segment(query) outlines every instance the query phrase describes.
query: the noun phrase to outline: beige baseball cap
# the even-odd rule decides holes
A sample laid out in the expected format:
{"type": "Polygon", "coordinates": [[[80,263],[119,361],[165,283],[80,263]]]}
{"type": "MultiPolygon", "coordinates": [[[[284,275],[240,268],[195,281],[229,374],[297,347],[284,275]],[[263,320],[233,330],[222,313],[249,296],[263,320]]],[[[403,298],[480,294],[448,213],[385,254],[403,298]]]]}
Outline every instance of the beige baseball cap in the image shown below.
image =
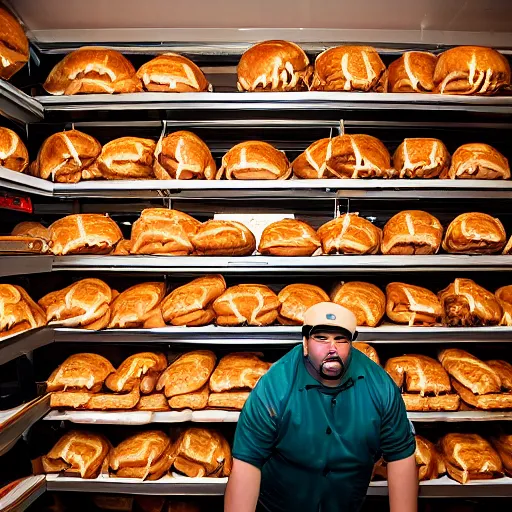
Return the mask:
{"type": "Polygon", "coordinates": [[[314,305],[307,310],[304,314],[304,326],[312,327],[321,326],[330,326],[337,327],[350,333],[353,340],[357,327],[357,323],[355,315],[348,309],[333,302],[322,302],[314,305]]]}

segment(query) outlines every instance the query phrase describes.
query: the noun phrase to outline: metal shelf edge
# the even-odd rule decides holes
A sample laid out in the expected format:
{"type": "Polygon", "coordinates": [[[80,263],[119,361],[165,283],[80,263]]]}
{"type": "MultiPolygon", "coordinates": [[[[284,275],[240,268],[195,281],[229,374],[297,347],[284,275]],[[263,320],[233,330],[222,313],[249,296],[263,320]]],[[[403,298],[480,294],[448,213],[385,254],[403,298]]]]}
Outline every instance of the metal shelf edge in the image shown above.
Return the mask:
{"type": "Polygon", "coordinates": [[[4,115],[10,118],[26,123],[41,121],[44,117],[44,110],[40,101],[27,95],[6,81],[0,79],[0,112],[4,115]]]}
{"type": "Polygon", "coordinates": [[[21,512],[25,510],[40,496],[46,491],[46,480],[44,475],[36,475],[23,478],[6,486],[0,490],[0,510],[3,512],[21,512]]]}
{"type": "Polygon", "coordinates": [[[16,358],[31,352],[36,349],[47,345],[53,343],[54,339],[54,333],[52,328],[42,327],[21,332],[7,337],[0,340],[0,365],[4,364],[16,358]]]}

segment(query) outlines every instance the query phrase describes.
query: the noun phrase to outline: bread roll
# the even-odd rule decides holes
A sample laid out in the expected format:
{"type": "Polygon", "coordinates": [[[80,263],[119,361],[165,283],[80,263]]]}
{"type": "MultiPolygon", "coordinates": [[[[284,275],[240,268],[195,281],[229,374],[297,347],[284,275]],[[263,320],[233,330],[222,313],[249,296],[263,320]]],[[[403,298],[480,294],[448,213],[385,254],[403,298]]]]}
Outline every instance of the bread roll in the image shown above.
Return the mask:
{"type": "Polygon", "coordinates": [[[25,221],[17,224],[12,230],[11,235],[16,236],[26,236],[36,238],[40,238],[46,241],[49,241],[49,236],[48,229],[38,222],[25,221]]]}
{"type": "Polygon", "coordinates": [[[50,397],[50,408],[55,409],[95,410],[101,411],[112,410],[127,410],[134,409],[139,402],[140,398],[140,394],[139,385],[133,387],[131,391],[123,394],[105,393],[100,392],[96,393],[88,391],[63,391],[53,392],[50,397]]]}
{"type": "Polygon", "coordinates": [[[366,355],[368,358],[380,366],[380,361],[379,357],[375,348],[368,344],[364,342],[352,342],[352,347],[366,355]]]}
{"type": "Polygon", "coordinates": [[[510,392],[487,393],[482,395],[474,393],[467,387],[462,384],[456,379],[452,379],[452,385],[454,389],[466,406],[473,409],[488,410],[510,410],[512,407],[512,393],[510,392]]]}
{"type": "Polygon", "coordinates": [[[323,225],[318,229],[317,233],[320,238],[324,254],[378,254],[382,236],[382,230],[374,225],[369,221],[361,217],[356,213],[347,213],[323,225]]]}
{"type": "Polygon", "coordinates": [[[401,57],[391,63],[388,68],[388,92],[399,93],[409,93],[413,92],[426,93],[432,92],[434,89],[433,79],[437,58],[434,54],[428,52],[412,51],[402,53],[401,57]]]}
{"type": "Polygon", "coordinates": [[[386,298],[383,292],[376,286],[370,283],[355,281],[345,283],[341,282],[334,288],[331,294],[331,301],[343,306],[353,312],[356,317],[358,326],[365,326],[376,327],[380,322],[385,313],[386,303],[386,298]]]}
{"type": "Polygon", "coordinates": [[[459,46],[443,52],[438,59],[435,69],[434,76],[435,92],[443,94],[484,95],[491,95],[497,93],[501,89],[511,84],[511,69],[507,59],[497,51],[487,47],[471,46],[459,46]]]}
{"type": "Polygon", "coordinates": [[[285,153],[277,149],[273,146],[265,142],[259,141],[247,141],[236,145],[229,150],[222,158],[222,167],[217,171],[216,179],[220,179],[225,178],[229,180],[237,179],[242,180],[283,180],[288,178],[291,173],[290,165],[285,153]]]}
{"type": "Polygon", "coordinates": [[[303,318],[305,311],[315,304],[322,302],[327,302],[331,299],[320,287],[308,284],[291,284],[282,289],[278,294],[278,298],[280,302],[280,307],[277,321],[283,325],[303,325],[303,318]]]}
{"type": "Polygon", "coordinates": [[[221,256],[247,256],[252,254],[256,248],[256,241],[254,235],[244,224],[235,221],[215,220],[210,220],[203,223],[195,233],[191,235],[190,239],[194,248],[196,253],[200,255],[221,256]]]}
{"type": "Polygon", "coordinates": [[[398,178],[420,178],[427,179],[439,177],[442,174],[447,172],[450,161],[450,156],[446,147],[440,139],[430,138],[406,138],[398,147],[393,156],[393,166],[396,172],[398,178]]]}
{"type": "Polygon", "coordinates": [[[141,396],[139,401],[134,409],[140,411],[165,412],[170,410],[170,408],[166,398],[164,394],[158,393],[152,393],[152,394],[141,396]]]}
{"type": "Polygon", "coordinates": [[[406,407],[406,411],[427,412],[456,411],[460,409],[462,401],[457,392],[439,395],[422,395],[418,393],[406,393],[402,394],[402,398],[406,407]]]}
{"type": "Polygon", "coordinates": [[[236,410],[241,411],[243,408],[249,396],[250,392],[248,391],[224,391],[226,392],[214,393],[210,393],[208,400],[208,408],[227,410],[236,410]]]}
{"type": "Polygon", "coordinates": [[[499,455],[502,461],[505,472],[509,477],[512,476],[512,435],[500,435],[499,437],[495,437],[491,438],[493,446],[499,455]]]}
{"type": "Polygon", "coordinates": [[[493,369],[500,378],[502,390],[504,390],[508,392],[512,391],[512,364],[506,361],[502,360],[489,360],[485,362],[489,367],[493,369]]]}
{"type": "Polygon", "coordinates": [[[165,53],[154,58],[141,66],[137,72],[137,76],[141,82],[146,91],[157,92],[200,92],[208,90],[209,84],[200,68],[189,59],[181,55],[174,53],[165,53]]]}
{"type": "Polygon", "coordinates": [[[262,91],[298,91],[307,89],[312,71],[307,55],[297,44],[280,40],[272,40],[258,43],[247,50],[242,56],[238,64],[237,70],[238,80],[237,84],[238,90],[251,92],[262,91]]]}
{"type": "Polygon", "coordinates": [[[283,219],[268,225],[263,231],[259,244],[258,251],[263,255],[286,256],[310,256],[321,247],[320,240],[315,230],[308,223],[293,219],[283,219]]]}
{"type": "Polygon", "coordinates": [[[131,240],[121,239],[117,244],[115,247],[109,254],[118,256],[120,255],[125,256],[129,255],[132,247],[132,243],[131,240]]]}
{"type": "Polygon", "coordinates": [[[46,91],[53,95],[68,95],[88,93],[130,93],[142,91],[142,87],[132,64],[119,52],[105,48],[89,46],[81,48],[66,55],[51,71],[43,86],[46,91]]]}
{"type": "Polygon", "coordinates": [[[311,87],[312,91],[346,91],[383,92],[387,89],[386,82],[386,68],[379,55],[374,48],[367,46],[347,46],[333,47],[316,56],[314,74],[311,87]]]}
{"type": "Polygon", "coordinates": [[[208,384],[205,384],[197,390],[179,395],[173,396],[167,401],[171,409],[180,409],[201,410],[205,409],[208,405],[209,396],[210,394],[208,384]]]}
{"type": "MultiPolygon", "coordinates": [[[[29,162],[29,157],[27,148],[18,135],[13,131],[7,128],[0,127],[0,166],[17,172],[23,172],[27,169],[29,162]]],[[[2,10],[0,8],[0,23],[2,10]]],[[[0,55],[1,53],[1,45],[0,47],[0,55]]]]}
{"type": "Polygon", "coordinates": [[[438,219],[426,212],[417,210],[406,210],[394,215],[384,226],[381,248],[382,254],[396,254],[403,255],[420,254],[425,255],[437,253],[441,244],[443,232],[442,226],[438,219]]]}
{"type": "Polygon", "coordinates": [[[418,480],[420,481],[433,480],[439,478],[441,474],[446,473],[446,467],[442,457],[433,443],[421,436],[417,435],[415,436],[416,442],[415,459],[418,470],[418,480]]]}
{"type": "Polygon", "coordinates": [[[29,58],[29,44],[22,27],[15,17],[6,10],[0,6],[0,79],[8,80],[28,62],[29,58]]]}
{"type": "Polygon", "coordinates": [[[314,142],[292,162],[291,167],[295,177],[305,179],[318,179],[341,178],[336,172],[327,167],[327,161],[330,157],[332,153],[332,138],[325,138],[314,142]]]}
{"type": "Polygon", "coordinates": [[[155,152],[154,169],[155,178],[162,180],[176,179],[180,180],[199,179],[205,179],[210,180],[215,178],[216,172],[216,164],[208,147],[198,136],[191,132],[187,131],[177,131],[166,136],[162,139],[158,141],[155,152]]]}
{"type": "Polygon", "coordinates": [[[495,293],[495,296],[499,303],[502,309],[502,318],[499,325],[512,326],[512,285],[508,285],[499,288],[495,293]]]}

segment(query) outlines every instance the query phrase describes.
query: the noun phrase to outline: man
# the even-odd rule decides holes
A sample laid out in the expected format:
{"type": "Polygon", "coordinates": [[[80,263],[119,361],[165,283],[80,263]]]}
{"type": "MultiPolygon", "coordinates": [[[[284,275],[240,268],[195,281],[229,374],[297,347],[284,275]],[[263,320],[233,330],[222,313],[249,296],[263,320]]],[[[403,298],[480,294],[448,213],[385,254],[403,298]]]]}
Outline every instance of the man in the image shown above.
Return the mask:
{"type": "Polygon", "coordinates": [[[356,512],[362,506],[370,480],[374,463],[383,455],[387,463],[390,512],[415,512],[417,508],[417,473],[414,455],[415,440],[399,390],[384,370],[350,345],[357,337],[355,316],[348,310],[334,303],[324,302],[309,308],[304,315],[303,347],[297,346],[273,365],[251,393],[240,416],[233,448],[234,465],[226,491],[224,512],[356,512]]]}

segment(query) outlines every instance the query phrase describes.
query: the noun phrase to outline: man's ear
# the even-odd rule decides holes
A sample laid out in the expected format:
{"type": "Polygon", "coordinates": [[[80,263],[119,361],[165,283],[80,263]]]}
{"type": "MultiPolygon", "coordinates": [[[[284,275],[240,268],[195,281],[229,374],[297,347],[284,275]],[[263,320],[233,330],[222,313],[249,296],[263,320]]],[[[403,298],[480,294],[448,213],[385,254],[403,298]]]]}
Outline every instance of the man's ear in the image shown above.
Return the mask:
{"type": "Polygon", "coordinates": [[[305,337],[303,337],[303,353],[304,357],[307,357],[308,355],[308,339],[305,337]]]}

